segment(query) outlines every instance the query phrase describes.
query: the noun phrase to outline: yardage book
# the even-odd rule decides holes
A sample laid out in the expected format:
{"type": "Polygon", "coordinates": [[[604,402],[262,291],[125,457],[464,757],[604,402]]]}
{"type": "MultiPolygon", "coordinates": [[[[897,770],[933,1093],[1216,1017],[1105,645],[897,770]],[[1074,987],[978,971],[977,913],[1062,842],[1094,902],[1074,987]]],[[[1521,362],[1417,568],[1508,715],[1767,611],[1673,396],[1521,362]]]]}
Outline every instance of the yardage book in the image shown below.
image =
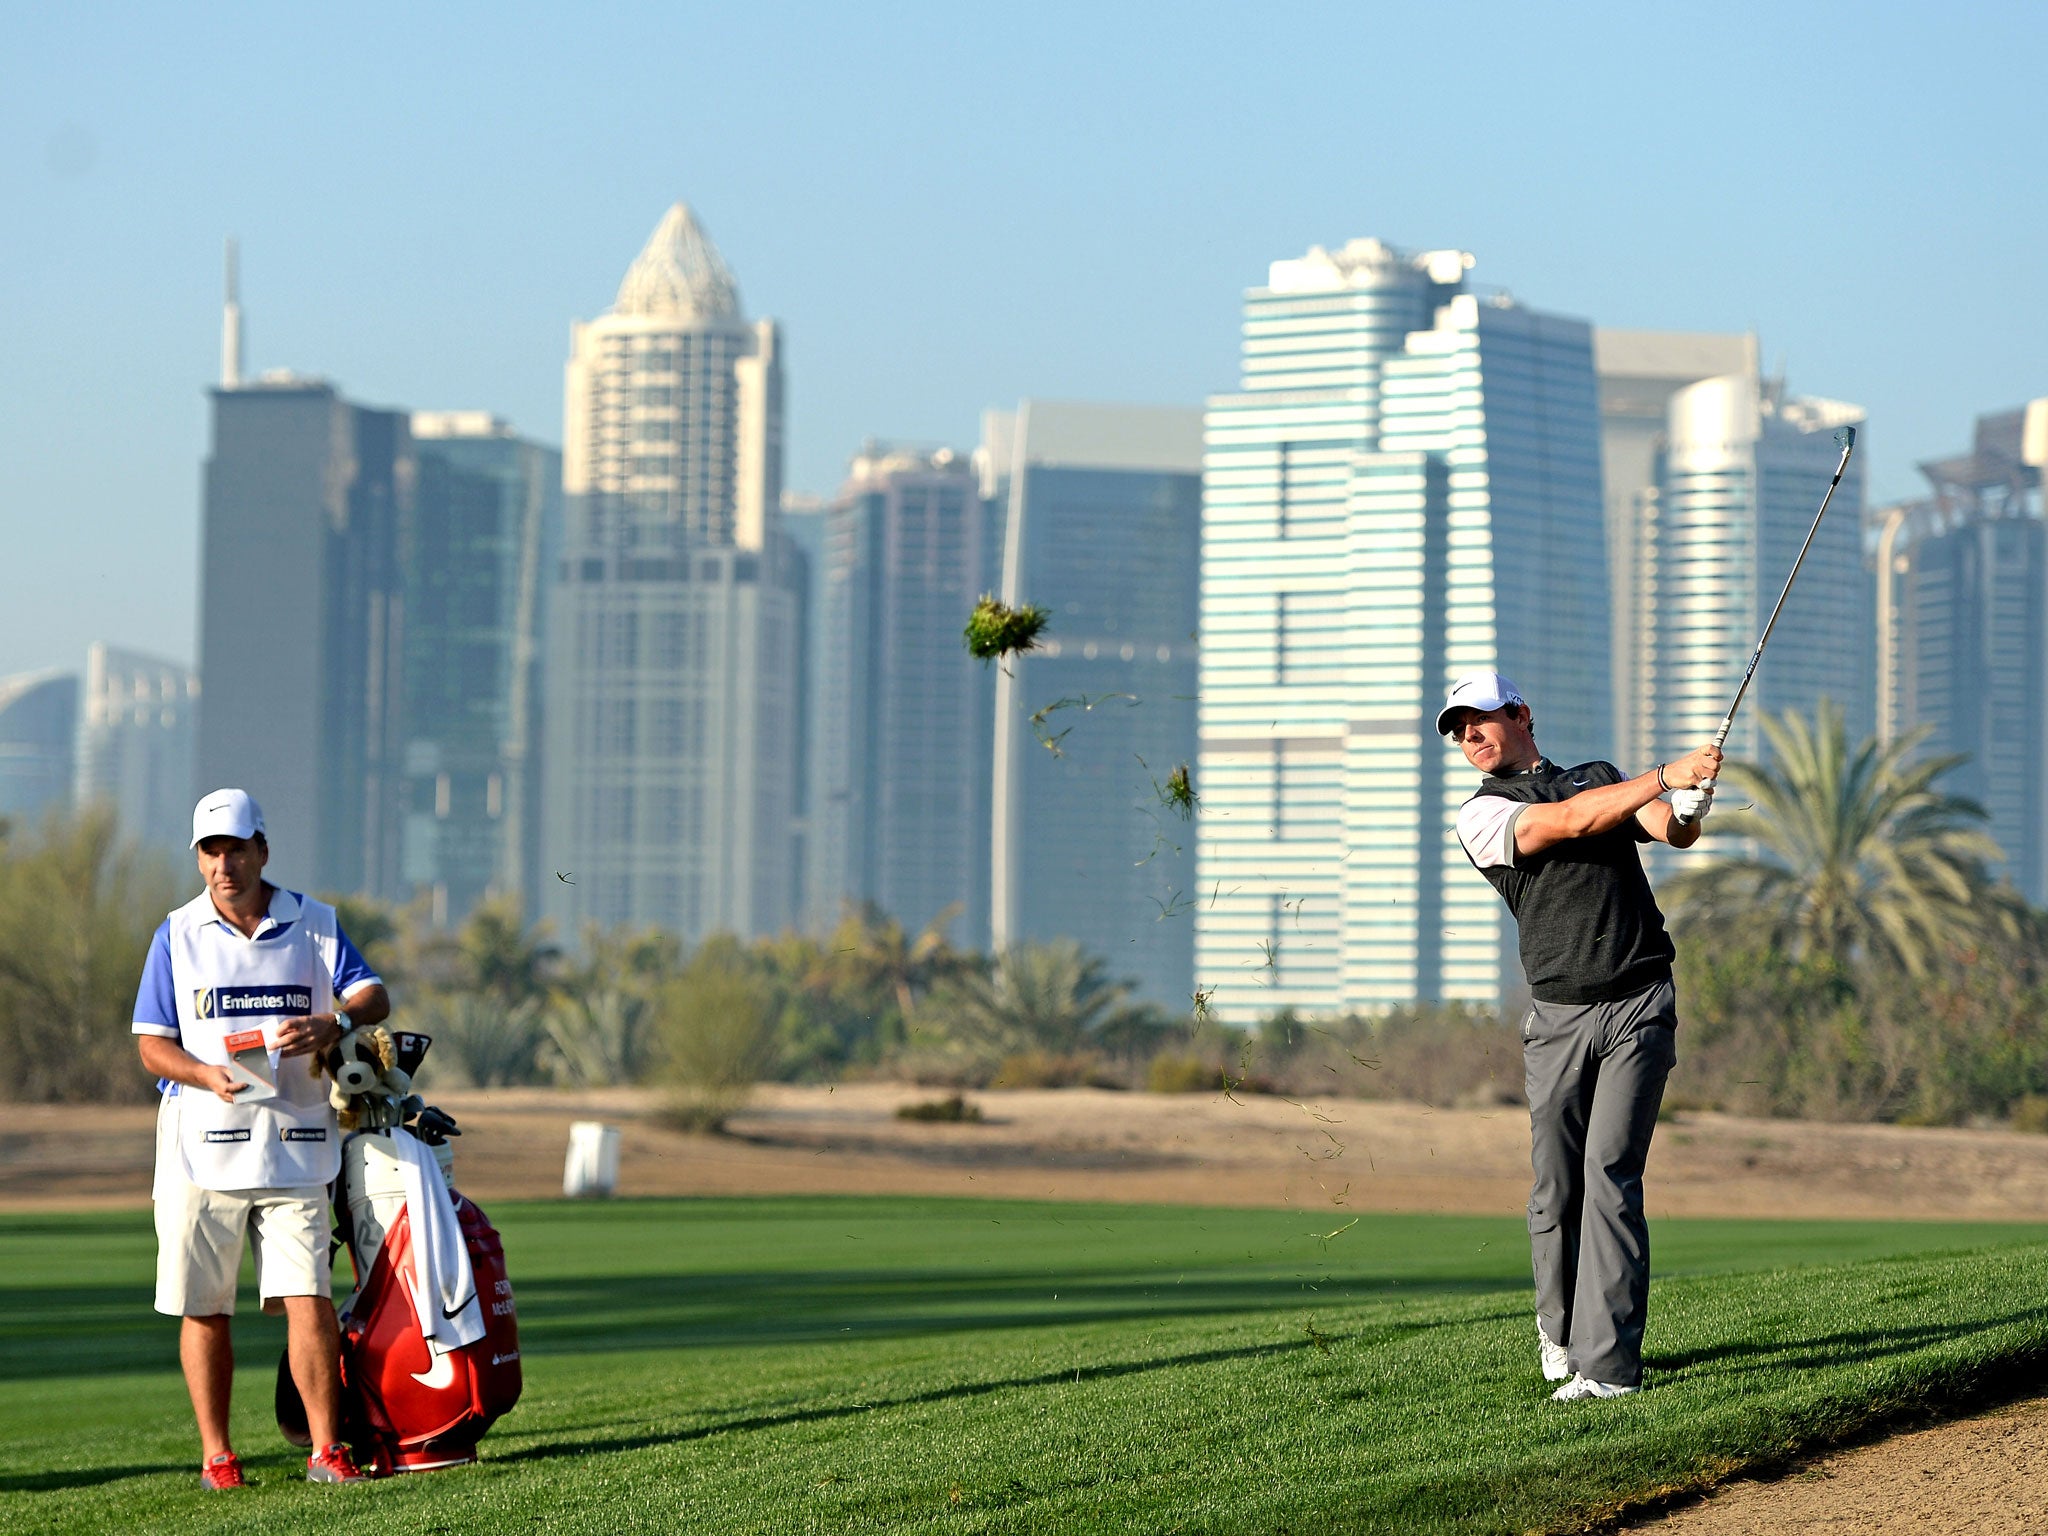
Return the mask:
{"type": "Polygon", "coordinates": [[[246,1104],[273,1098],[278,1094],[268,1046],[261,1027],[226,1034],[225,1044],[230,1056],[228,1069],[235,1080],[249,1085],[246,1090],[235,1095],[235,1103],[246,1104]]]}

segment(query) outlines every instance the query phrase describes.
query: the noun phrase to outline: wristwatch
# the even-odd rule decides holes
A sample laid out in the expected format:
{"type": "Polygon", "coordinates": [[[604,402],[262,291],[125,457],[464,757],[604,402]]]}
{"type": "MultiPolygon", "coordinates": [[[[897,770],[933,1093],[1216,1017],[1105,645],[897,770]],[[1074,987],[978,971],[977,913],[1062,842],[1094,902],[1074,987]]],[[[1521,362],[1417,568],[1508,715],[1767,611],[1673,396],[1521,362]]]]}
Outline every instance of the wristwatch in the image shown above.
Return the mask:
{"type": "Polygon", "coordinates": [[[343,1008],[337,1006],[334,1010],[334,1017],[338,1028],[337,1043],[349,1032],[351,1025],[349,1016],[343,1008]]]}

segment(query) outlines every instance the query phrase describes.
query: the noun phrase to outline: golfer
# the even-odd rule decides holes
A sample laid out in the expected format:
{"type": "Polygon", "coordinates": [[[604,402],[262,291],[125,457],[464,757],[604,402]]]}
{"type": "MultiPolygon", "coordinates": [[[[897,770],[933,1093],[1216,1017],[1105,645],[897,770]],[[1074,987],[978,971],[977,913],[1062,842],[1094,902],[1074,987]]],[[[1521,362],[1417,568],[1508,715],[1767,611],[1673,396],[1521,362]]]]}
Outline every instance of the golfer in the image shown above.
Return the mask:
{"type": "Polygon", "coordinates": [[[161,1080],[154,1197],[159,1250],[155,1307],[181,1319],[180,1355],[202,1442],[202,1488],[219,1491],[246,1486],[228,1430],[233,1356],[229,1330],[245,1233],[253,1238],[262,1308],[286,1315],[290,1368],[306,1407],[315,1454],[307,1459],[307,1481],[339,1484],[364,1480],[340,1435],[339,1337],[331,1295],[329,1188],[340,1167],[339,1125],[315,1063],[350,1027],[379,1023],[390,1013],[386,990],[339,927],[333,907],[264,881],[269,852],[261,810],[247,792],[227,788],[202,797],[194,811],[192,845],[206,890],[170,914],[153,937],[137,997],[133,1022],[143,1065],[161,1080]]]}
{"type": "Polygon", "coordinates": [[[1436,722],[1485,778],[1458,815],[1458,836],[1470,860],[1500,893],[1518,923],[1521,960],[1533,1001],[1522,1025],[1534,1179],[1528,1212],[1536,1290],[1540,1364],[1559,1401],[1622,1396],[1639,1391],[1650,1266],[1641,1178],[1667,1075],[1675,1062],[1674,952],[1635,845],[1653,839],[1682,849],[1696,843],[1722,757],[1712,744],[1630,779],[1605,761],[1561,769],[1538,753],[1531,709],[1511,681],[1483,670],[1457,679],[1436,722]]]}

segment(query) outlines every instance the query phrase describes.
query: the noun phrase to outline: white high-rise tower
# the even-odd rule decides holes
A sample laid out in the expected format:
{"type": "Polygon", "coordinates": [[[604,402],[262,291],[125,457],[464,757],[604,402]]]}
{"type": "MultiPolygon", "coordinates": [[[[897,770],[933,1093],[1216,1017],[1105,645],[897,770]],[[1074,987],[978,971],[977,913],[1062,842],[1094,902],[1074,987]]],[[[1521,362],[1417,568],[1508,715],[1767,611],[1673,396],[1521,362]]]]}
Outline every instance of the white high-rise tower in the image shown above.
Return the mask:
{"type": "Polygon", "coordinates": [[[546,910],[571,931],[586,917],[608,924],[659,925],[693,939],[709,932],[770,933],[794,920],[797,878],[795,838],[803,557],[778,527],[781,471],[781,377],[776,323],[744,319],[734,277],[688,207],[671,207],[624,278],[611,313],[572,328],[563,447],[565,545],[550,625],[542,862],[564,878],[543,880],[546,910]]]}
{"type": "Polygon", "coordinates": [[[1368,238],[1273,264],[1267,285],[1246,294],[1242,391],[1209,402],[1203,500],[1196,984],[1236,1021],[1285,1007],[1325,1013],[1436,999],[1496,1000],[1520,981],[1510,921],[1454,841],[1455,810],[1478,780],[1431,727],[1448,680],[1465,670],[1498,666],[1527,691],[1544,751],[1561,763],[1611,755],[1608,612],[1597,411],[1589,326],[1466,290],[1472,258],[1459,250],[1407,253],[1368,238]]]}

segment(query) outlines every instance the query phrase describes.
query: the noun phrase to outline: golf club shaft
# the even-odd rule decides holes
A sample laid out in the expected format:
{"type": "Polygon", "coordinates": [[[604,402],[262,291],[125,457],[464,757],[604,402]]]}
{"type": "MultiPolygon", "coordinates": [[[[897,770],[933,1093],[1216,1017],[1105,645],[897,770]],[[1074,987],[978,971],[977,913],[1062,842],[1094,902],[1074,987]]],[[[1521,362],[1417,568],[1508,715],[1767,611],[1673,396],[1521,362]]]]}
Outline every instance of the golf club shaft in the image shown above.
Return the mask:
{"type": "Polygon", "coordinates": [[[1856,430],[1852,425],[1841,429],[1843,436],[1842,453],[1815,517],[1748,663],[1733,700],[1713,739],[1716,749],[1724,746],[1739,707],[1757,668],[1779,613],[1782,609],[1835,490],[1839,485],[1855,446],[1856,430]]]}

